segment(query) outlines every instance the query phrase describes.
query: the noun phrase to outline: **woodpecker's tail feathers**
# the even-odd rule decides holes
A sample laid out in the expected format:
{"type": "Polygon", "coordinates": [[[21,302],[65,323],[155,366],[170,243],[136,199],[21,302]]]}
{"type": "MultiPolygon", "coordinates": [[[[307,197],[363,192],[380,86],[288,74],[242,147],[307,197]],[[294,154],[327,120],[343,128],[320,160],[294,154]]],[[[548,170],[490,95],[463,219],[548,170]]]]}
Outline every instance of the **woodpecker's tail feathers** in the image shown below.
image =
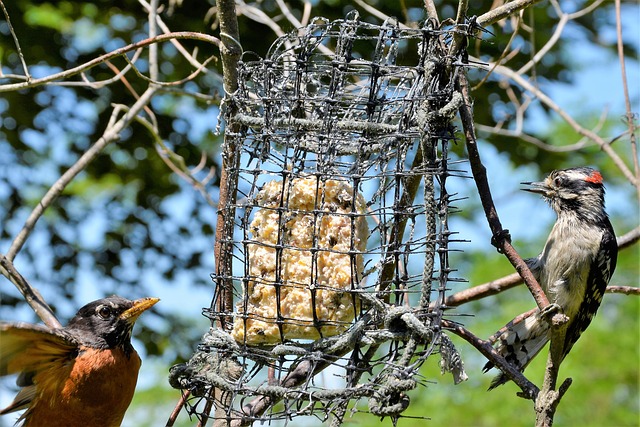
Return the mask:
{"type": "MultiPolygon", "coordinates": [[[[493,339],[497,341],[496,350],[511,364],[519,370],[523,371],[532,359],[536,356],[549,340],[549,324],[539,317],[539,310],[532,310],[517,317],[510,322],[495,335],[493,339]]],[[[488,390],[490,390],[507,382],[508,378],[502,372],[494,378],[488,390]]],[[[483,371],[486,372],[494,366],[490,361],[484,367],[483,371]]]]}

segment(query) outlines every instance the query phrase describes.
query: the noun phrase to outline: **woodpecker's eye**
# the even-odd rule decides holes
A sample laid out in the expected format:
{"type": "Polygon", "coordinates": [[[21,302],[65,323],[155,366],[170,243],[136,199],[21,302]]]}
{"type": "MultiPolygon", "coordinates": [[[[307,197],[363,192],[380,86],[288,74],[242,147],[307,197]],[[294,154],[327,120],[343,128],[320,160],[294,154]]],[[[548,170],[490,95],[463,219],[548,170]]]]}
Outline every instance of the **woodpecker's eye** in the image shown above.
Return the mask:
{"type": "Polygon", "coordinates": [[[561,177],[556,177],[554,180],[554,185],[557,186],[561,186],[564,181],[561,177]]]}
{"type": "Polygon", "coordinates": [[[99,307],[97,311],[97,313],[101,318],[106,319],[110,318],[112,315],[112,310],[110,307],[106,306],[102,305],[104,306],[99,307]]]}

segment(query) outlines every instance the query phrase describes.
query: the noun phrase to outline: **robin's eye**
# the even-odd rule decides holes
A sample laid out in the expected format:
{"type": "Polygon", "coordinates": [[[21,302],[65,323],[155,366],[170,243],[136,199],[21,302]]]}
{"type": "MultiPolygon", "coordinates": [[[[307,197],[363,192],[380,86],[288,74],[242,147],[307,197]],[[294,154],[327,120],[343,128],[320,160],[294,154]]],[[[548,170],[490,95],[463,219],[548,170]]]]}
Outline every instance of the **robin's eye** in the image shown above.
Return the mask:
{"type": "Polygon", "coordinates": [[[98,314],[101,318],[106,319],[110,318],[112,314],[112,311],[110,307],[106,306],[101,306],[97,311],[98,314]]]}

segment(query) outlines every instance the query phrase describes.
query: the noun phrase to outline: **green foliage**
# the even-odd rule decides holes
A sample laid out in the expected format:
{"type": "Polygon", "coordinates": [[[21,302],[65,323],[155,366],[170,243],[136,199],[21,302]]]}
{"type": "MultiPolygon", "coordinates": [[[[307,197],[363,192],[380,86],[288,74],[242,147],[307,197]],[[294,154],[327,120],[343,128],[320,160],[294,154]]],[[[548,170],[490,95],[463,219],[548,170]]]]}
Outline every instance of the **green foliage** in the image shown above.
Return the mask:
{"type": "MultiPolygon", "coordinates": [[[[640,357],[638,338],[640,334],[640,298],[633,296],[607,294],[595,319],[578,341],[561,367],[559,380],[569,377],[573,379],[573,383],[561,402],[555,420],[555,425],[599,427],[637,427],[640,405],[638,361],[640,357]]],[[[521,427],[534,425],[535,413],[532,402],[515,396],[521,390],[511,382],[489,392],[488,387],[495,370],[482,375],[482,367],[487,361],[467,343],[454,335],[449,334],[462,355],[469,380],[455,386],[449,374],[441,375],[437,357],[430,358],[421,372],[427,385],[410,392],[411,404],[397,425],[401,427],[435,426],[478,427],[506,426],[521,427]]],[[[488,298],[482,302],[464,305],[451,312],[451,318],[462,323],[480,338],[487,338],[514,316],[533,307],[533,300],[524,285],[496,296],[488,298]],[[462,312],[473,317],[458,317],[462,312]]],[[[638,252],[637,247],[621,252],[620,262],[611,284],[627,284],[626,277],[634,274],[637,283],[638,252]]],[[[547,346],[525,371],[525,376],[540,386],[544,375],[547,346]]],[[[478,280],[477,284],[497,277],[482,263],[474,263],[468,276],[478,280]]],[[[387,419],[378,424],[371,415],[358,413],[344,425],[372,425],[393,426],[391,420],[387,419]]],[[[476,252],[470,255],[473,259],[485,259],[487,265],[495,265],[502,256],[497,254],[487,257],[486,252],[476,252]]],[[[364,403],[359,409],[367,409],[364,403]]]]}

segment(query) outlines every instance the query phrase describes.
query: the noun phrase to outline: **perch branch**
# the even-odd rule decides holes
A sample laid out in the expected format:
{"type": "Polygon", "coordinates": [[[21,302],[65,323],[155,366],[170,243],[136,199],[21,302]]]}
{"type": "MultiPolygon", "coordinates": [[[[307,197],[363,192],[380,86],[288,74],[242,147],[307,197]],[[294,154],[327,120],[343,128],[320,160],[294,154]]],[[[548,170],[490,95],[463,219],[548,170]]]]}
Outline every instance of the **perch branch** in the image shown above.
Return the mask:
{"type": "Polygon", "coordinates": [[[567,323],[550,328],[550,346],[544,380],[542,389],[536,398],[534,406],[536,413],[536,427],[551,427],[553,423],[555,413],[561,399],[568,389],[572,382],[571,378],[567,378],[562,384],[560,388],[556,390],[559,369],[564,356],[564,345],[567,323]]]}
{"type": "Polygon", "coordinates": [[[503,229],[492,199],[485,168],[481,161],[474,130],[471,102],[469,92],[468,82],[464,73],[460,73],[456,82],[457,88],[463,95],[464,102],[459,109],[472,171],[486,216],[493,235],[492,240],[497,248],[505,255],[525,282],[541,311],[549,305],[549,301],[526,264],[511,244],[508,231],[503,229]]]}
{"type": "MultiPolygon", "coordinates": [[[[445,300],[446,307],[454,307],[508,290],[523,283],[522,279],[518,273],[511,274],[464,290],[451,295],[445,300]]],[[[640,240],[640,226],[617,238],[618,250],[625,250],[640,240]]],[[[621,293],[629,295],[633,295],[640,294],[640,288],[628,286],[609,286],[606,290],[607,293],[621,293]]]]}

